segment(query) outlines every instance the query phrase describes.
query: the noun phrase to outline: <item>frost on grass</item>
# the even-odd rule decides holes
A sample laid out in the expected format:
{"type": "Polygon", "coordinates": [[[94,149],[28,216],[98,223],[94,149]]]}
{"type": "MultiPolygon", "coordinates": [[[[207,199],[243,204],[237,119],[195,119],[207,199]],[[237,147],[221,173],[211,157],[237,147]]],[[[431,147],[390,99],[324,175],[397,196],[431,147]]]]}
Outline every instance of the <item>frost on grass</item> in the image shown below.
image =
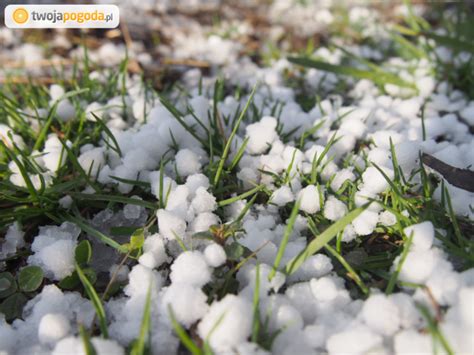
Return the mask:
{"type": "MultiPolygon", "coordinates": [[[[190,342],[219,354],[259,354],[472,353],[474,279],[471,242],[474,194],[449,183],[440,173],[419,161],[424,152],[456,168],[472,170],[474,103],[469,87],[455,75],[463,77],[473,54],[435,39],[446,34],[447,29],[427,29],[421,19],[409,17],[425,31],[412,38],[395,36],[380,12],[362,5],[348,7],[346,16],[339,16],[335,6],[277,0],[262,11],[271,29],[267,34],[270,43],[250,58],[249,39],[258,40],[261,30],[242,20],[218,22],[210,27],[179,13],[180,4],[200,8],[201,2],[120,2],[123,6],[148,18],[147,9],[157,16],[167,15],[163,44],[156,47],[156,55],[179,63],[179,81],[157,94],[145,79],[125,71],[134,67],[148,71],[155,59],[135,37],[127,50],[129,66],[124,65],[125,46],[108,42],[88,51],[89,73],[71,86],[68,80],[42,88],[27,87],[33,96],[6,89],[0,107],[8,118],[0,123],[3,210],[0,216],[5,237],[0,246],[0,349],[7,354],[87,353],[77,324],[81,324],[96,354],[123,354],[144,340],[141,331],[149,317],[152,337],[145,339],[145,352],[175,354],[190,342]],[[362,68],[368,60],[381,74],[370,80],[313,67],[303,68],[286,59],[293,52],[302,53],[284,33],[312,36],[328,30],[328,41],[339,46],[307,46],[306,53],[315,60],[341,68],[362,68]],[[81,267],[103,303],[109,339],[99,329],[99,318],[74,269],[81,267]],[[40,266],[45,278],[36,291],[28,291],[18,278],[23,266],[40,266]],[[356,42],[347,37],[333,42],[333,27],[348,26],[361,36],[356,42]],[[410,85],[394,85],[390,73],[410,85]],[[350,221],[347,215],[357,208],[365,209],[350,221]],[[92,255],[79,247],[90,241],[92,255]],[[288,271],[295,260],[302,261],[293,272],[288,271]],[[308,252],[323,237],[329,240],[308,252]],[[11,308],[24,305],[12,317],[11,308]]],[[[44,49],[17,39],[9,29],[0,29],[0,39],[10,46],[7,55],[14,61],[43,59],[44,49]]],[[[395,6],[393,11],[400,16],[427,15],[425,5],[395,6]]],[[[85,52],[74,47],[70,56],[85,59],[85,52]]],[[[64,33],[57,33],[55,43],[68,43],[64,33]]],[[[48,69],[27,68],[31,75],[48,69]]],[[[75,72],[65,69],[63,75],[69,79],[75,72]]],[[[455,19],[450,9],[445,18],[455,19]]],[[[211,10],[217,2],[207,2],[211,10]]]]}

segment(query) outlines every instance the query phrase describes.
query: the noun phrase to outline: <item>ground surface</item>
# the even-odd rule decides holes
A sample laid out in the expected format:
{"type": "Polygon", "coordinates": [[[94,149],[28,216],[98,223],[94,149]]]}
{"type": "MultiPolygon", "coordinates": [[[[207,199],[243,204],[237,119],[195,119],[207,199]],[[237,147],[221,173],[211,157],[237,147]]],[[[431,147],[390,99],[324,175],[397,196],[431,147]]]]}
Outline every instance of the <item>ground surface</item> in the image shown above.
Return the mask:
{"type": "Polygon", "coordinates": [[[471,10],[468,5],[395,4],[281,0],[256,2],[176,1],[119,1],[123,17],[120,29],[105,31],[14,31],[0,27],[0,298],[0,352],[8,354],[185,354],[348,354],[425,354],[429,353],[470,354],[474,353],[474,255],[473,251],[474,75],[471,10]]]}

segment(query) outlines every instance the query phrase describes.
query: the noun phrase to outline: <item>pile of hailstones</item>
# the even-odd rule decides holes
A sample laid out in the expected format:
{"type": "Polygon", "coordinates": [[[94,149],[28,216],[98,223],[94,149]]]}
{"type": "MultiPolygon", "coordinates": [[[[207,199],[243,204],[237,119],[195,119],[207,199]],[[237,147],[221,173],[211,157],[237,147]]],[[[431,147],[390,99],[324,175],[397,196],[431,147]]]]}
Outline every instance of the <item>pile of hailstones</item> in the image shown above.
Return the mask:
{"type": "MultiPolygon", "coordinates": [[[[474,269],[456,273],[436,237],[432,222],[426,221],[406,228],[405,235],[412,235],[412,243],[399,275],[401,281],[429,286],[430,296],[423,288],[405,289],[387,296],[374,288],[366,300],[351,299],[343,279],[334,274],[331,259],[320,253],[310,256],[295,273],[288,276],[279,272],[270,280],[269,275],[286,226],[278,209],[299,199],[301,211],[310,214],[319,213],[332,222],[347,214],[348,207],[333,194],[349,179],[359,187],[354,200],[357,206],[365,204],[368,198],[378,199],[389,186],[384,176],[370,164],[375,162],[389,177],[393,177],[389,138],[395,145],[399,164],[407,174],[417,167],[418,151],[423,151],[464,168],[472,157],[465,153],[473,148],[472,137],[457,115],[470,122],[474,119],[474,102],[468,103],[462,96],[450,97],[450,87],[444,83],[429,92],[433,99],[427,104],[425,124],[427,137],[423,140],[420,120],[416,116],[425,97],[405,99],[372,94],[376,88],[366,89],[364,97],[348,108],[326,100],[309,112],[304,112],[294,100],[294,94],[290,88],[274,87],[270,96],[268,87],[258,88],[254,102],[262,111],[262,120],[247,124],[243,122],[231,151],[232,158],[245,138],[249,139],[236,176],[246,189],[264,183],[273,193],[268,204],[253,206],[243,219],[244,232],[239,234],[239,243],[257,253],[257,258],[248,261],[238,272],[239,291],[208,304],[202,287],[215,280],[214,270],[226,267],[226,253],[222,246],[209,241],[192,239],[193,233],[208,230],[211,225],[235,220],[247,201],[237,201],[224,208],[226,221],[218,221],[216,198],[209,192],[210,181],[201,171],[210,158],[196,141],[163,106],[157,105],[148,114],[147,120],[129,128],[121,117],[122,109],[113,109],[122,98],[112,98],[103,110],[98,102],[90,104],[85,111],[95,110],[105,117],[123,153],[122,158],[102,141],[100,146],[84,145],[78,158],[82,167],[104,185],[118,184],[111,176],[150,182],[153,195],[159,197],[159,160],[174,140],[181,148],[165,168],[164,191],[171,190],[166,207],[157,212],[159,233],[147,236],[139,262],[131,268],[108,265],[110,272],[126,283],[123,294],[105,303],[110,338],[94,337],[92,342],[98,354],[122,354],[139,333],[148,287],[152,294],[152,348],[154,353],[176,353],[180,342],[174,333],[168,310],[171,306],[179,323],[186,329],[194,328],[201,339],[207,339],[215,353],[264,354],[268,352],[249,340],[252,329],[253,311],[252,303],[258,269],[260,284],[260,317],[268,320],[268,334],[277,334],[272,344],[271,354],[348,353],[429,353],[442,347],[431,338],[417,305],[423,305],[435,315],[433,300],[446,310],[438,327],[455,353],[473,353],[472,335],[474,330],[474,269]],[[324,181],[330,181],[330,188],[324,191],[313,185],[302,187],[301,174],[309,174],[314,156],[320,154],[332,135],[331,124],[344,113],[344,118],[337,132],[339,139],[329,152],[335,160],[326,162],[318,172],[324,181]],[[272,99],[286,102],[279,117],[285,134],[296,121],[300,128],[293,135],[296,141],[305,130],[324,120],[316,140],[308,138],[303,151],[282,142],[277,131],[277,120],[270,116],[272,99]],[[340,168],[339,164],[352,153],[357,139],[372,140],[372,144],[351,159],[364,173],[359,178],[352,168],[340,168]],[[272,178],[259,169],[279,174],[293,162],[288,185],[276,187],[272,178]],[[177,234],[190,249],[183,252],[176,240],[177,234]],[[443,133],[450,139],[438,144],[434,138],[443,133]],[[176,173],[186,182],[178,185],[176,173]],[[440,110],[452,110],[443,116],[440,110]],[[167,263],[170,269],[159,267],[167,263]]],[[[94,318],[94,310],[90,302],[77,292],[64,292],[51,283],[25,305],[22,318],[8,324],[0,317],[0,351],[10,354],[43,353],[84,353],[83,343],[78,334],[77,324],[90,325],[94,318]]],[[[74,250],[81,230],[73,224],[65,223],[60,226],[43,226],[32,243],[28,264],[40,266],[51,281],[59,281],[74,271],[74,250]]],[[[377,225],[393,225],[397,221],[393,214],[373,203],[344,230],[343,243],[372,233],[377,225]]],[[[53,134],[48,137],[43,150],[31,155],[45,170],[44,179],[48,184],[65,161],[58,138],[53,134]]],[[[301,213],[297,218],[280,265],[284,265],[307,245],[302,234],[308,227],[301,213]]],[[[23,232],[16,223],[9,228],[1,254],[8,256],[24,245],[23,232]]],[[[447,183],[457,214],[472,214],[467,207],[474,200],[472,195],[447,183]]],[[[196,94],[187,103],[206,124],[212,100],[196,94]]],[[[247,101],[228,97],[217,106],[223,115],[231,115],[247,101]]],[[[58,115],[66,121],[74,116],[73,105],[66,99],[58,104],[58,115]]],[[[141,98],[131,79],[128,99],[132,107],[143,108],[141,98]]],[[[0,126],[1,132],[7,143],[12,138],[19,147],[24,146],[23,140],[6,126],[0,126]]],[[[133,222],[143,213],[138,207],[127,205],[120,213],[133,222]]],[[[17,166],[11,162],[11,182],[20,186],[26,185],[17,166]]],[[[51,89],[52,103],[63,95],[63,89],[55,85],[51,89]]],[[[65,210],[71,206],[72,198],[66,195],[59,203],[65,210]]],[[[119,182],[117,188],[121,193],[129,193],[132,186],[119,182]]],[[[40,184],[39,176],[30,176],[33,183],[40,184]]],[[[198,125],[196,134],[205,136],[198,125]]],[[[392,266],[395,271],[399,261],[398,257],[392,266]]],[[[194,123],[189,114],[184,120],[194,123]]],[[[227,135],[232,127],[225,127],[227,135]]]]}

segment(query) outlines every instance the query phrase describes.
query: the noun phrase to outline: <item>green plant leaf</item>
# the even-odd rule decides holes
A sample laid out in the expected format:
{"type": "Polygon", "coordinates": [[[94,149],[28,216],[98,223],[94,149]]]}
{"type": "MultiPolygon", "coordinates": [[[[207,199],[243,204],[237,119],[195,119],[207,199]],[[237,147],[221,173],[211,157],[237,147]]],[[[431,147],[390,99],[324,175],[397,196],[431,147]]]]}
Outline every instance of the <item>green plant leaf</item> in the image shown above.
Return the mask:
{"type": "Polygon", "coordinates": [[[101,301],[97,293],[88,278],[85,274],[76,262],[76,271],[79,278],[84,287],[85,290],[94,307],[99,320],[99,324],[101,331],[103,337],[108,338],[108,331],[105,311],[101,301]]]}
{"type": "Polygon", "coordinates": [[[130,250],[134,250],[141,249],[143,246],[145,238],[144,235],[144,230],[143,228],[139,228],[134,232],[130,238],[130,250]]]}
{"type": "Polygon", "coordinates": [[[295,222],[297,217],[300,205],[300,200],[297,200],[294,205],[286,228],[281,242],[279,248],[277,255],[274,262],[273,268],[268,277],[270,281],[275,275],[278,269],[285,250],[295,222]]]}
{"type": "Polygon", "coordinates": [[[27,303],[28,299],[21,293],[14,293],[6,299],[3,302],[0,306],[0,312],[4,314],[7,321],[10,321],[21,317],[24,305],[27,303]]]}
{"type": "Polygon", "coordinates": [[[146,301],[143,313],[143,316],[139,336],[133,344],[130,355],[142,355],[146,354],[147,339],[149,339],[151,327],[151,283],[148,288],[146,301]]]}
{"type": "Polygon", "coordinates": [[[76,246],[75,251],[75,258],[76,262],[80,265],[84,265],[89,263],[91,259],[92,255],[92,248],[90,242],[87,240],[83,240],[76,246]]]}
{"type": "Polygon", "coordinates": [[[37,266],[27,266],[21,270],[18,277],[18,281],[20,289],[24,292],[32,292],[38,289],[43,282],[44,274],[41,268],[37,266]]]}
{"type": "Polygon", "coordinates": [[[341,231],[358,216],[366,209],[367,205],[354,209],[345,216],[330,226],[323,232],[317,237],[309,243],[305,249],[299,254],[287,263],[285,270],[286,274],[291,274],[295,272],[307,258],[314,254],[322,248],[341,231]]]}
{"type": "Polygon", "coordinates": [[[372,81],[379,85],[392,84],[397,86],[415,89],[416,86],[401,79],[397,75],[381,70],[362,70],[347,66],[329,64],[325,62],[303,57],[289,57],[288,60],[293,63],[303,66],[334,73],[334,74],[351,76],[357,79],[367,79],[372,81]]]}
{"type": "Polygon", "coordinates": [[[170,319],[172,323],[173,328],[176,334],[182,343],[188,350],[191,354],[196,355],[201,355],[204,353],[203,352],[194,342],[183,327],[180,325],[176,319],[173,311],[171,305],[168,305],[168,310],[170,319]]]}
{"type": "Polygon", "coordinates": [[[84,345],[85,353],[87,355],[96,355],[96,352],[94,347],[91,341],[91,338],[89,334],[82,324],[80,324],[79,327],[79,333],[84,345]]]}
{"type": "Polygon", "coordinates": [[[67,276],[58,283],[58,286],[63,289],[70,290],[74,289],[80,284],[80,280],[78,276],[76,271],[74,271],[71,275],[67,276]]]}
{"type": "Polygon", "coordinates": [[[17,289],[17,285],[15,280],[12,274],[8,272],[3,272],[5,273],[0,273],[0,298],[6,298],[13,294],[17,289]]]}

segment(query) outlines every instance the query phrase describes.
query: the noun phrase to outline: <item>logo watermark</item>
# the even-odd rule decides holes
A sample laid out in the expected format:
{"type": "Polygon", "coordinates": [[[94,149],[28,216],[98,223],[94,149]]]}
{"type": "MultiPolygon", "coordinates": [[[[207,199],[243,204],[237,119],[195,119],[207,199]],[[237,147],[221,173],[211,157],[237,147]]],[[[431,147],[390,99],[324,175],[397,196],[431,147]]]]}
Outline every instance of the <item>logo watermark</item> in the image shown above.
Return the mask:
{"type": "Polygon", "coordinates": [[[119,24],[120,19],[119,8],[114,5],[28,5],[8,5],[5,9],[4,17],[6,27],[11,28],[116,28],[119,24]]]}

